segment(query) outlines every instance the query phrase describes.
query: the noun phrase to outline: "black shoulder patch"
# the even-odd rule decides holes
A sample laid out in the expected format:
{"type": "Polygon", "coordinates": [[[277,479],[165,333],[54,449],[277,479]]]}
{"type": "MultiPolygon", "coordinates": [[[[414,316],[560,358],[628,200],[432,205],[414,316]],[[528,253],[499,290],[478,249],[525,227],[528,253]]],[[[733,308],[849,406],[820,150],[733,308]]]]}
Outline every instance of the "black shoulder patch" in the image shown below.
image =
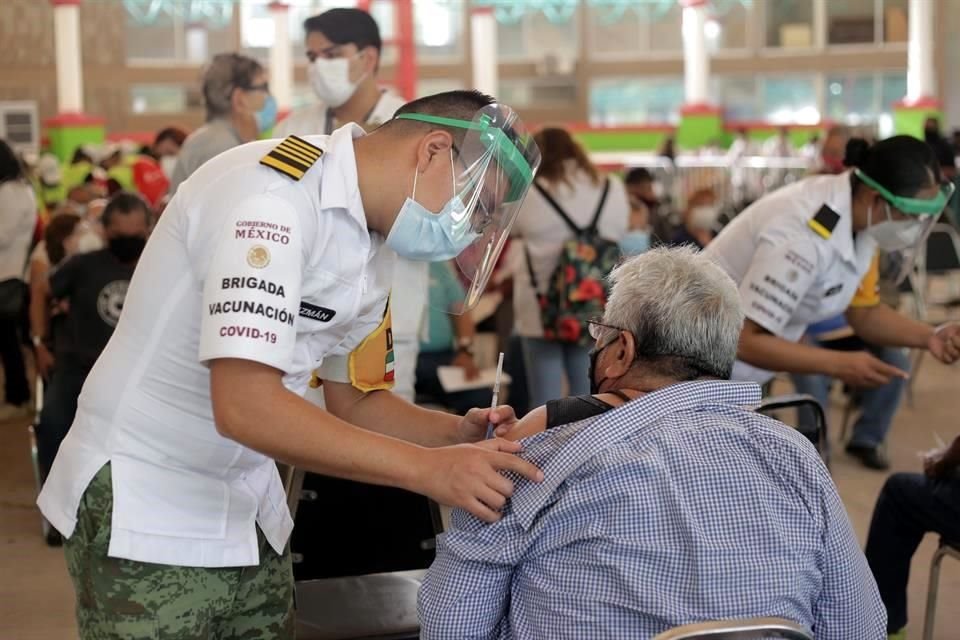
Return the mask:
{"type": "Polygon", "coordinates": [[[829,239],[839,220],[840,216],[828,205],[824,204],[808,223],[808,226],[816,233],[825,239],[829,239]]]}
{"type": "Polygon", "coordinates": [[[260,160],[260,164],[270,167],[295,180],[299,180],[323,154],[323,150],[296,136],[291,135],[285,139],[260,160]]]}

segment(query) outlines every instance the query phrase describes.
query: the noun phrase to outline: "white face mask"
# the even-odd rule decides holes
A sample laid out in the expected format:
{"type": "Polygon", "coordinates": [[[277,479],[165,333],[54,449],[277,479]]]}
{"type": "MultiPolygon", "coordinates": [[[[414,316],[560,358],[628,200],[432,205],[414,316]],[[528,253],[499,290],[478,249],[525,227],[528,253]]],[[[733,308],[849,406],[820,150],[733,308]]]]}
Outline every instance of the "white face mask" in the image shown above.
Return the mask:
{"type": "Polygon", "coordinates": [[[85,222],[81,222],[77,227],[71,237],[69,243],[65,242],[65,246],[68,255],[74,255],[87,253],[99,250],[103,248],[105,243],[100,235],[85,222]]]}
{"type": "Polygon", "coordinates": [[[168,178],[172,177],[174,169],[177,163],[177,156],[172,155],[161,156],[159,163],[162,171],[168,178]]]}
{"type": "Polygon", "coordinates": [[[359,53],[351,58],[315,59],[308,67],[308,75],[311,87],[319,99],[332,108],[340,107],[351,98],[360,82],[365,79],[366,74],[353,83],[349,78],[349,64],[350,60],[360,55],[359,53]]]}
{"type": "Polygon", "coordinates": [[[889,205],[886,204],[887,220],[876,224],[872,224],[872,206],[868,213],[869,224],[864,233],[872,237],[881,251],[888,252],[901,251],[915,246],[919,241],[924,226],[921,220],[891,220],[889,205]]]}
{"type": "Polygon", "coordinates": [[[698,229],[712,230],[717,219],[719,213],[716,206],[704,205],[695,207],[691,210],[690,221],[691,226],[698,229]]]}

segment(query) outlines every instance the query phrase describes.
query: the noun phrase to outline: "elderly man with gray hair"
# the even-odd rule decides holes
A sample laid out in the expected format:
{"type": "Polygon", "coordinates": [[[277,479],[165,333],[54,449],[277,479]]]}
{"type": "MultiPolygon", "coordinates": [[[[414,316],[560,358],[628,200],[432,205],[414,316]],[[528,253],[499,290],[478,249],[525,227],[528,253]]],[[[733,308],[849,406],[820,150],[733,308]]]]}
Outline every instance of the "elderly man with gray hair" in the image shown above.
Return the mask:
{"type": "Polygon", "coordinates": [[[885,637],[885,613],[875,584],[830,477],[811,443],[792,428],[753,412],[761,397],[757,384],[729,382],[744,316],[735,284],[721,269],[689,248],[651,250],[620,265],[611,276],[613,288],[603,319],[593,324],[592,395],[554,401],[526,416],[518,429],[526,438],[524,457],[544,470],[545,480],[538,485],[519,480],[514,496],[505,505],[491,492],[491,507],[501,509],[501,520],[489,526],[462,511],[455,512],[452,529],[439,539],[438,553],[420,592],[422,639],[515,638],[649,638],[672,627],[705,620],[776,615],[807,626],[819,640],[878,640],[885,637]]]}

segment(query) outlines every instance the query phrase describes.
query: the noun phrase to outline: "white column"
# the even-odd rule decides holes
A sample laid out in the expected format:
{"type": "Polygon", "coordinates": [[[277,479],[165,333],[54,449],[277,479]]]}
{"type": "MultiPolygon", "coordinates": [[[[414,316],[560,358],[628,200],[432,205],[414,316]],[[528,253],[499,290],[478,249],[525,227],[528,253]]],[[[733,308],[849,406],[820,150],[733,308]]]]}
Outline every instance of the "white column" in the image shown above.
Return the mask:
{"type": "Polygon", "coordinates": [[[680,0],[683,7],[682,20],[682,42],[683,40],[685,93],[684,101],[686,105],[706,104],[710,102],[709,97],[709,85],[710,65],[705,28],[707,17],[707,0],[680,0]]]}
{"type": "Polygon", "coordinates": [[[54,17],[54,26],[58,113],[82,113],[83,107],[82,55],[79,30],[79,0],[52,0],[54,17]]]}
{"type": "Polygon", "coordinates": [[[471,44],[472,78],[473,88],[489,95],[496,96],[498,91],[498,55],[496,21],[492,8],[488,7],[477,7],[471,11],[471,44]]]}
{"type": "Polygon", "coordinates": [[[282,2],[272,2],[269,6],[274,23],[274,42],[269,54],[269,80],[271,91],[277,102],[278,110],[282,113],[291,109],[293,94],[293,72],[292,49],[289,30],[289,5],[282,2]]]}
{"type": "Polygon", "coordinates": [[[935,3],[930,0],[910,0],[908,18],[908,58],[906,103],[914,103],[924,98],[933,98],[937,96],[933,57],[934,37],[934,19],[935,3]]]}

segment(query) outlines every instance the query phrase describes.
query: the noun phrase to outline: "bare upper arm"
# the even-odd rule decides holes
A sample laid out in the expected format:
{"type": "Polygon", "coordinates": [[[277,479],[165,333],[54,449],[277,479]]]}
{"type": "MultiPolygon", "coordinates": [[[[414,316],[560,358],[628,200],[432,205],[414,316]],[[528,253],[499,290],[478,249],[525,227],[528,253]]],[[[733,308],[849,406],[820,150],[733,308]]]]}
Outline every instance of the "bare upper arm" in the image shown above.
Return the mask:
{"type": "Polygon", "coordinates": [[[771,332],[759,324],[749,318],[745,318],[744,321],[741,333],[741,340],[745,337],[750,337],[758,335],[771,335],[771,332]]]}
{"type": "Polygon", "coordinates": [[[856,331],[857,327],[867,320],[871,315],[873,311],[879,307],[879,305],[874,306],[849,306],[844,313],[845,318],[850,326],[856,331]]]}
{"type": "Polygon", "coordinates": [[[335,382],[328,380],[324,380],[322,386],[325,404],[327,411],[341,419],[349,421],[348,417],[355,406],[367,395],[348,383],[335,382]]]}
{"type": "Polygon", "coordinates": [[[237,418],[248,414],[247,407],[251,402],[261,404],[273,393],[283,390],[282,379],[283,373],[278,369],[255,361],[235,358],[217,358],[209,361],[210,375],[210,391],[212,407],[217,428],[223,435],[229,433],[236,426],[237,418]]]}
{"type": "Polygon", "coordinates": [[[511,440],[518,440],[543,432],[546,428],[547,417],[546,406],[541,406],[527,413],[505,437],[511,440]]]}

